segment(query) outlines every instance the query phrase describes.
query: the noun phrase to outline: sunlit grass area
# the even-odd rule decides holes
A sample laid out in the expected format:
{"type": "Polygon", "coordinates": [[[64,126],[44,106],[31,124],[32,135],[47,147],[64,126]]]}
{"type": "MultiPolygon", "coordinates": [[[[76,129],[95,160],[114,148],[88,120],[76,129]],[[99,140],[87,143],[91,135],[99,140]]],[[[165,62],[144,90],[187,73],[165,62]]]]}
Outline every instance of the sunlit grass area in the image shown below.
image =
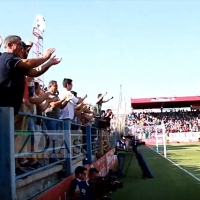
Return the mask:
{"type": "Polygon", "coordinates": [[[197,177],[200,178],[200,143],[193,143],[189,144],[179,143],[178,144],[168,145],[167,148],[167,157],[171,160],[178,164],[180,166],[188,171],[197,177]]]}
{"type": "MultiPolygon", "coordinates": [[[[137,178],[141,173],[140,169],[134,156],[126,178],[122,180],[124,184],[124,188],[119,190],[113,194],[112,198],[115,200],[153,200],[157,199],[162,200],[195,200],[200,198],[200,183],[196,180],[161,156],[152,150],[145,146],[138,149],[143,155],[148,165],[154,176],[154,179],[145,179],[145,180],[137,178]]],[[[199,176],[200,162],[200,146],[197,142],[196,144],[186,144],[168,145],[167,151],[169,158],[186,169],[188,170],[196,176],[199,176]]],[[[126,159],[126,165],[129,163],[130,155],[126,159]]]]}

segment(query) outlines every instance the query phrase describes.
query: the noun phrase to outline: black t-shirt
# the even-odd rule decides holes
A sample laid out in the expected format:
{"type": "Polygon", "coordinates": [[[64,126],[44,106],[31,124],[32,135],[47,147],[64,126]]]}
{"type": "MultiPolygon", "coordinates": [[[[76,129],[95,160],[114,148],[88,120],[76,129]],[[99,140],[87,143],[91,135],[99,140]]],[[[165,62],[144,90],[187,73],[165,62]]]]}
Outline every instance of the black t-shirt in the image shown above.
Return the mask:
{"type": "Polygon", "coordinates": [[[11,53],[3,53],[0,57],[0,107],[14,107],[14,114],[16,115],[18,112],[20,108],[22,101],[24,92],[25,82],[25,78],[24,76],[27,72],[27,70],[18,68],[16,67],[21,58],[11,53]]]}
{"type": "Polygon", "coordinates": [[[106,117],[105,118],[107,126],[108,127],[110,127],[110,122],[111,120],[110,115],[106,117]]]}

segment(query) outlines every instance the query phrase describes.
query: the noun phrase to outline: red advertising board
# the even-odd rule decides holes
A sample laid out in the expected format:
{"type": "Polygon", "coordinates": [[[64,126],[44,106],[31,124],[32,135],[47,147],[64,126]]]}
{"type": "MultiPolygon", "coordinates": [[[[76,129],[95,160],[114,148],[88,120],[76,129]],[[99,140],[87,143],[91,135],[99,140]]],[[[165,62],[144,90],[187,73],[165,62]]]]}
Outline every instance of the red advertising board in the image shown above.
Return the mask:
{"type": "MultiPolygon", "coordinates": [[[[69,194],[69,189],[71,181],[74,177],[74,175],[71,175],[71,176],[65,179],[56,185],[45,192],[39,196],[34,199],[37,200],[41,200],[54,199],[58,199],[63,200],[67,199],[67,198],[69,194]]],[[[92,164],[92,165],[85,167],[88,169],[92,168],[93,167],[97,168],[99,171],[101,176],[105,176],[109,170],[109,169],[113,169],[113,168],[117,163],[117,159],[115,155],[113,150],[111,150],[102,157],[93,163],[92,164]]]]}

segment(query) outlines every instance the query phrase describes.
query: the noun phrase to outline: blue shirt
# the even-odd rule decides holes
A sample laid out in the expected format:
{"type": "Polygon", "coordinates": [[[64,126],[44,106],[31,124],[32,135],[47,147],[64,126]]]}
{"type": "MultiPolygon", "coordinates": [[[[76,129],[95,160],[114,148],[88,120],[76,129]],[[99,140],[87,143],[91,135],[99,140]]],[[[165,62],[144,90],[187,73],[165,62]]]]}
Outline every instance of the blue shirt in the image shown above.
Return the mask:
{"type": "MultiPolygon", "coordinates": [[[[120,139],[117,143],[117,147],[121,148],[125,150],[126,150],[126,143],[121,141],[120,139]]],[[[118,150],[117,149],[117,154],[123,156],[126,154],[126,151],[118,150]]]]}
{"type": "Polygon", "coordinates": [[[74,192],[78,190],[80,193],[80,200],[94,200],[93,195],[92,197],[92,193],[89,187],[88,181],[83,181],[76,179],[75,178],[72,182],[72,187],[70,187],[74,189],[70,189],[72,190],[70,192],[72,196],[74,192]]]}

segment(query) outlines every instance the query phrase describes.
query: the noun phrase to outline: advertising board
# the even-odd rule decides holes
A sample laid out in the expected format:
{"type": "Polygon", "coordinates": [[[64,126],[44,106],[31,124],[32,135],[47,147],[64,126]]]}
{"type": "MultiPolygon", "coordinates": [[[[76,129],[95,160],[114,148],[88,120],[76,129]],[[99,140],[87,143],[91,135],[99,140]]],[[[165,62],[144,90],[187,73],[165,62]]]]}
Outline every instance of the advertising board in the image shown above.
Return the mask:
{"type": "MultiPolygon", "coordinates": [[[[74,178],[74,174],[71,175],[56,185],[45,192],[39,196],[34,199],[36,200],[40,200],[53,199],[57,199],[64,200],[68,199],[69,193],[70,184],[73,178],[74,178]]],[[[100,173],[100,176],[105,176],[109,170],[109,169],[113,169],[114,167],[117,163],[117,159],[115,155],[114,154],[114,150],[110,150],[110,151],[106,153],[106,154],[96,161],[90,165],[85,168],[89,169],[93,167],[97,168],[100,173]]]]}

